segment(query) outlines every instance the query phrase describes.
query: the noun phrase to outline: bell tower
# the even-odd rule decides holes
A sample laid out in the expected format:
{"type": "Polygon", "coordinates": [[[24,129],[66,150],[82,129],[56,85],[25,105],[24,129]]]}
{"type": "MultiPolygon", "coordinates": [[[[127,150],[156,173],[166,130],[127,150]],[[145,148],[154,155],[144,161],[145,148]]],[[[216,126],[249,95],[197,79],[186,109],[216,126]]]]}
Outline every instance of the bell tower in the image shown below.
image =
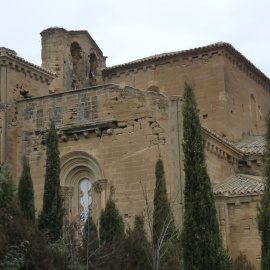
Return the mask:
{"type": "Polygon", "coordinates": [[[55,28],[49,28],[41,32],[42,40],[42,67],[56,73],[57,77],[51,84],[50,89],[53,92],[59,92],[84,88],[95,85],[103,84],[103,81],[101,71],[105,66],[106,59],[98,46],[87,31],[68,31],[63,28],[55,28]]]}

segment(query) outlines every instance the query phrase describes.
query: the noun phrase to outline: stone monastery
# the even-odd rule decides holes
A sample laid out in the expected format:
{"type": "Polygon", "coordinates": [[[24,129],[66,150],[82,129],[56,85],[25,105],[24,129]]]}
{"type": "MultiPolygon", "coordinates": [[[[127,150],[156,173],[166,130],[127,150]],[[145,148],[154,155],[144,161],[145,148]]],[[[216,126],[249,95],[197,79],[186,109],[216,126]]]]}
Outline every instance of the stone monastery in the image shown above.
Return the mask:
{"type": "Polygon", "coordinates": [[[97,222],[101,210],[105,205],[111,183],[115,186],[115,198],[117,205],[127,224],[132,222],[136,215],[143,212],[145,208],[142,185],[152,197],[155,184],[155,164],[159,157],[164,161],[168,192],[171,200],[177,197],[177,207],[176,220],[181,223],[183,211],[183,191],[184,181],[182,139],[182,113],[184,82],[189,81],[195,85],[200,117],[206,142],[206,152],[209,175],[213,184],[220,226],[224,243],[234,258],[241,250],[257,268],[260,264],[260,239],[257,228],[256,216],[257,212],[256,207],[264,190],[263,179],[265,142],[263,136],[265,129],[265,118],[270,108],[270,80],[230,44],[222,42],[199,48],[156,55],[111,67],[106,67],[106,59],[98,46],[87,31],[68,31],[62,28],[50,28],[41,32],[42,40],[42,67],[34,65],[17,56],[15,52],[6,48],[0,47],[0,89],[1,107],[9,106],[0,111],[0,154],[1,162],[9,161],[12,165],[13,177],[18,180],[21,173],[21,161],[24,154],[29,157],[35,193],[37,211],[41,210],[43,194],[46,155],[44,138],[51,118],[55,121],[59,134],[61,162],[61,184],[68,216],[70,220],[77,219],[91,209],[93,217],[97,222]]]}

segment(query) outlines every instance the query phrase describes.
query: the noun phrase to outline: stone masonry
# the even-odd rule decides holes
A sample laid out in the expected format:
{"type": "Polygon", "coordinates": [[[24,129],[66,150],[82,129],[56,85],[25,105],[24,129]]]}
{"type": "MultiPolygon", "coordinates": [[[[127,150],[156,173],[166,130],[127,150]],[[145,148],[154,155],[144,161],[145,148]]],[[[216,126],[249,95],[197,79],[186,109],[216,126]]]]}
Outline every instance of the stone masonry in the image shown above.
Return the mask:
{"type": "Polygon", "coordinates": [[[153,196],[155,181],[155,164],[159,157],[164,161],[168,193],[171,203],[176,199],[174,206],[176,223],[181,226],[183,219],[183,199],[184,180],[182,142],[183,138],[182,121],[182,96],[185,80],[195,85],[200,118],[203,126],[202,132],[206,142],[206,154],[208,170],[213,185],[223,242],[234,258],[241,251],[248,255],[249,260],[259,269],[260,261],[260,240],[256,224],[257,205],[263,192],[264,182],[263,175],[265,163],[264,157],[265,143],[262,135],[265,131],[264,118],[270,108],[270,80],[240,53],[227,43],[218,43],[200,48],[152,56],[111,67],[106,67],[106,58],[91,36],[85,31],[70,31],[55,27],[42,31],[42,67],[34,65],[17,56],[15,52],[0,46],[0,153],[1,163],[7,161],[11,163],[13,176],[17,181],[20,176],[22,155],[29,156],[35,193],[37,213],[42,208],[46,152],[45,137],[51,118],[55,121],[60,143],[61,167],[61,183],[67,219],[79,221],[82,225],[89,210],[97,224],[100,212],[108,200],[110,186],[115,185],[115,200],[127,226],[132,225],[135,215],[145,212],[143,189],[147,190],[150,202],[153,196]]]}

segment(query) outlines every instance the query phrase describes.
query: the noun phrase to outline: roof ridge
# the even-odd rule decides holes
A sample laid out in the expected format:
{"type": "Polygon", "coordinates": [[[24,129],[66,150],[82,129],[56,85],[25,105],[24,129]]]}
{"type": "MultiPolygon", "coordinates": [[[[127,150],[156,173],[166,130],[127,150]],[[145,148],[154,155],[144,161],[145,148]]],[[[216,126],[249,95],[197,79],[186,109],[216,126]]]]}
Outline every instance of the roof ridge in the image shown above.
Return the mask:
{"type": "Polygon", "coordinates": [[[270,78],[267,76],[258,68],[247,58],[241,53],[237,50],[235,48],[232,44],[225,42],[220,41],[220,42],[213,43],[205,46],[197,47],[190,49],[177,51],[158,54],[142,58],[124,63],[116,65],[110,67],[106,67],[102,70],[105,72],[109,72],[116,69],[121,68],[123,68],[135,65],[141,63],[148,62],[160,59],[162,58],[171,57],[178,55],[184,54],[193,53],[201,51],[202,52],[211,49],[215,48],[217,49],[221,47],[225,47],[229,49],[239,57],[243,59],[244,64],[246,64],[251,71],[255,73],[263,79],[261,80],[265,80],[268,85],[270,85],[270,78]]]}
{"type": "Polygon", "coordinates": [[[56,74],[53,72],[44,68],[42,68],[42,67],[32,63],[19,56],[15,54],[10,52],[9,50],[3,49],[1,50],[0,51],[0,57],[3,56],[8,56],[15,59],[20,61],[39,70],[47,73],[51,75],[51,76],[55,76],[56,74]]]}
{"type": "Polygon", "coordinates": [[[218,47],[225,46],[233,48],[235,51],[235,48],[229,43],[224,42],[220,41],[220,42],[213,43],[205,46],[197,47],[189,49],[163,53],[152,55],[138,59],[121,64],[116,65],[109,67],[104,68],[103,70],[108,70],[120,67],[122,67],[134,64],[148,61],[157,59],[162,58],[168,57],[176,55],[183,53],[187,53],[210,48],[214,47],[218,47]]]}

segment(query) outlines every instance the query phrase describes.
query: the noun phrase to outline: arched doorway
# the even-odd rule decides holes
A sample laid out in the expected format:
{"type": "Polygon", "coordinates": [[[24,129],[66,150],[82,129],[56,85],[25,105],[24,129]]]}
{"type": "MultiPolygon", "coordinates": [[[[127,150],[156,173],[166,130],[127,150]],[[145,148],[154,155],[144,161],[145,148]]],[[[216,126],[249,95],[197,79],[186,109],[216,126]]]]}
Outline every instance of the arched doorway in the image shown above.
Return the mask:
{"type": "Polygon", "coordinates": [[[89,213],[92,215],[94,220],[98,219],[101,210],[105,205],[106,191],[107,181],[104,177],[103,171],[98,161],[94,157],[87,153],[82,151],[73,151],[61,157],[61,171],[60,175],[62,191],[64,199],[64,206],[66,210],[66,217],[71,221],[78,221],[82,227],[89,213]]]}

